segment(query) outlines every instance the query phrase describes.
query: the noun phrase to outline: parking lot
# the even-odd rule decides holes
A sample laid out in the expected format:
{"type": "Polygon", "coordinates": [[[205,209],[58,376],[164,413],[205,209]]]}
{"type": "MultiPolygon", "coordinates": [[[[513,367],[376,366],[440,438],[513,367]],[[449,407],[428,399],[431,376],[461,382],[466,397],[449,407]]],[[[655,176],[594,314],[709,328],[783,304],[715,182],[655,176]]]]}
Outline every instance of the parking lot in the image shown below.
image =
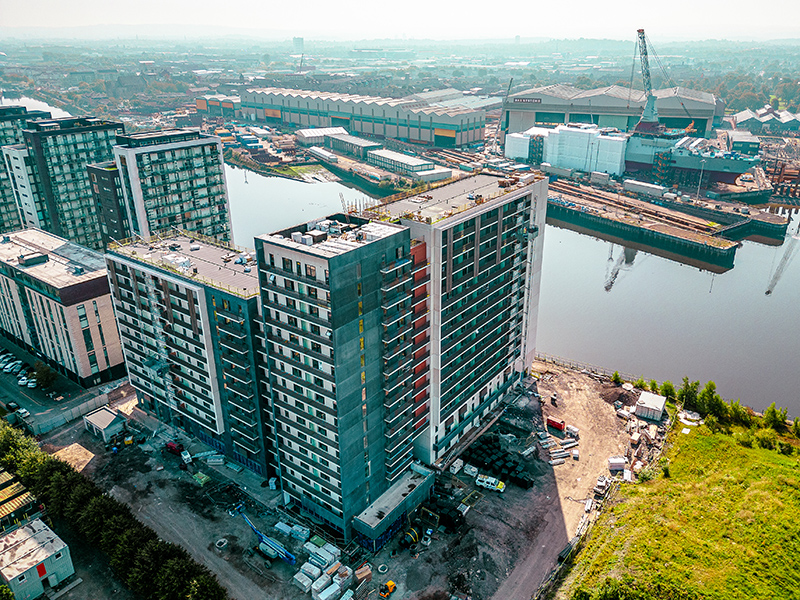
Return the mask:
{"type": "MultiPolygon", "coordinates": [[[[87,390],[59,373],[50,389],[45,390],[38,386],[32,389],[18,385],[18,374],[6,373],[0,368],[0,401],[6,412],[14,412],[13,404],[9,408],[9,403],[16,403],[20,408],[28,411],[31,415],[25,418],[25,422],[30,426],[37,422],[44,423],[63,413],[72,409],[89,399],[101,393],[110,384],[106,384],[87,390]],[[52,390],[53,399],[47,394],[52,390]],[[62,398],[58,402],[53,398],[62,398]]],[[[0,352],[10,352],[16,359],[28,364],[32,367],[39,359],[23,350],[4,338],[0,338],[0,352]]]]}

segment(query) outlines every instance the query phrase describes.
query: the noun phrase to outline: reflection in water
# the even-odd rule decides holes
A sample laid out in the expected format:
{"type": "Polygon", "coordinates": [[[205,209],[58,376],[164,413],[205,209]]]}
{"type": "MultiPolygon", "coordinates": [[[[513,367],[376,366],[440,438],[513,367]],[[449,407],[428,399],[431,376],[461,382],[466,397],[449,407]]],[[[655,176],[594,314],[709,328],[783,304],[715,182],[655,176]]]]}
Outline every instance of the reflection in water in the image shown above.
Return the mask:
{"type": "MultiPolygon", "coordinates": [[[[634,261],[638,251],[633,248],[623,247],[621,252],[617,260],[609,272],[607,272],[604,288],[606,292],[610,292],[620,273],[623,268],[627,270],[632,268],[634,261]]],[[[613,243],[609,253],[609,261],[612,261],[613,243]]]]}
{"type": "Polygon", "coordinates": [[[798,229],[787,241],[784,253],[767,287],[765,295],[770,295],[774,292],[775,287],[792,261],[796,254],[798,246],[798,240],[800,240],[800,223],[798,229]]]}

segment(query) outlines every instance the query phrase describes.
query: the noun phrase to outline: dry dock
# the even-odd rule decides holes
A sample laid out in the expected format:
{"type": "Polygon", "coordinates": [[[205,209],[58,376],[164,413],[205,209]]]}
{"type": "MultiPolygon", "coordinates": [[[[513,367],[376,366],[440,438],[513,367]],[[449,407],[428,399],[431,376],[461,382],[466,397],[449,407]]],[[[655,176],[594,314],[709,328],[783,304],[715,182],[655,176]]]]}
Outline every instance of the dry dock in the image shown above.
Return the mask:
{"type": "Polygon", "coordinates": [[[591,187],[558,181],[550,184],[547,222],[647,251],[674,260],[716,272],[732,269],[738,240],[752,235],[759,240],[779,244],[786,232],[788,220],[775,214],[755,211],[745,215],[737,205],[726,203],[708,204],[704,202],[686,203],[659,198],[649,201],[599,190],[591,187]]]}

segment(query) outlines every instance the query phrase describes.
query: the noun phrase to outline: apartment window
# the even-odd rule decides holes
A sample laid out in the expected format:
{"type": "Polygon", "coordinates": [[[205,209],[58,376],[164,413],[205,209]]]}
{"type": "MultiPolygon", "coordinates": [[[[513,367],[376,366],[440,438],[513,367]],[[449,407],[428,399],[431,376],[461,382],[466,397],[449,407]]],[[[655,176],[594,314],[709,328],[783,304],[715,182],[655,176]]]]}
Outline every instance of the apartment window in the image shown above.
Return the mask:
{"type": "Polygon", "coordinates": [[[362,295],[362,285],[359,281],[357,284],[357,295],[360,296],[362,295]]]}
{"type": "Polygon", "coordinates": [[[359,301],[358,304],[358,314],[359,316],[363,314],[363,302],[359,301]]]}
{"type": "Polygon", "coordinates": [[[362,371],[361,374],[361,381],[362,385],[365,384],[366,380],[366,375],[364,371],[362,371]]]}
{"type": "Polygon", "coordinates": [[[312,342],[311,347],[312,351],[320,354],[322,349],[320,344],[315,342],[312,342]]]}
{"type": "Polygon", "coordinates": [[[316,277],[316,269],[314,266],[310,265],[306,265],[305,268],[306,275],[307,277],[315,279],[316,277]]]}
{"type": "Polygon", "coordinates": [[[361,350],[363,351],[365,347],[364,339],[362,336],[359,340],[360,351],[361,350]]]}
{"type": "Polygon", "coordinates": [[[101,321],[98,309],[97,302],[93,300],[92,304],[93,304],[94,311],[96,318],[96,322],[99,324],[101,321]]]}
{"type": "Polygon", "coordinates": [[[362,274],[361,265],[359,262],[357,265],[356,263],[356,276],[357,278],[361,278],[362,274]]]}
{"type": "Polygon", "coordinates": [[[362,354],[360,357],[360,361],[361,367],[364,367],[365,365],[365,356],[362,354]]]}
{"type": "Polygon", "coordinates": [[[359,333],[363,333],[364,329],[364,323],[363,319],[360,319],[359,322],[359,333]]]}
{"type": "Polygon", "coordinates": [[[275,265],[275,260],[274,255],[270,253],[269,256],[269,260],[270,266],[274,267],[275,265]]]}
{"type": "Polygon", "coordinates": [[[294,290],[294,282],[288,279],[284,279],[284,287],[289,290],[294,290]]]}
{"type": "Polygon", "coordinates": [[[313,298],[317,298],[318,296],[317,288],[313,287],[308,287],[308,295],[313,298]]]}
{"type": "Polygon", "coordinates": [[[316,335],[320,335],[321,331],[319,326],[314,324],[312,324],[311,327],[311,332],[316,335]]]}
{"type": "Polygon", "coordinates": [[[88,327],[88,321],[86,311],[84,305],[80,304],[77,308],[77,312],[80,321],[80,325],[82,329],[88,327]]]}

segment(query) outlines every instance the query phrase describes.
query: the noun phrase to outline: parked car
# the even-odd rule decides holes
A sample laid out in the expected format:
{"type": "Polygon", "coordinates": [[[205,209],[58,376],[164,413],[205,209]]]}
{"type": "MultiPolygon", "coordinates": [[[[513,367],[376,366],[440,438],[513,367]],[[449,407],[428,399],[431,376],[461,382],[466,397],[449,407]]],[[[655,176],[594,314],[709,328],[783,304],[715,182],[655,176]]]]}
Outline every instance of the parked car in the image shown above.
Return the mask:
{"type": "Polygon", "coordinates": [[[28,379],[27,386],[27,387],[32,389],[37,387],[37,382],[35,378],[33,379],[28,379]]]}
{"type": "Polygon", "coordinates": [[[20,360],[18,363],[14,364],[11,370],[12,375],[13,374],[17,374],[22,368],[22,364],[20,360]]]}
{"type": "Polygon", "coordinates": [[[19,378],[18,383],[19,386],[26,386],[28,382],[28,380],[26,376],[22,376],[24,377],[19,378]]]}
{"type": "Polygon", "coordinates": [[[30,416],[30,414],[28,410],[24,408],[21,408],[15,413],[21,416],[22,418],[26,418],[30,416]]]}
{"type": "Polygon", "coordinates": [[[476,485],[488,489],[495,490],[502,493],[505,489],[505,484],[501,481],[496,478],[483,474],[479,474],[476,479],[476,485]]]}
{"type": "Polygon", "coordinates": [[[13,412],[19,409],[20,408],[18,404],[17,403],[12,401],[13,402],[10,402],[6,403],[6,408],[9,412],[13,412]]]}
{"type": "Polygon", "coordinates": [[[21,365],[21,361],[14,361],[12,362],[7,364],[4,369],[4,373],[11,373],[16,366],[17,368],[21,365]]]}
{"type": "Polygon", "coordinates": [[[0,367],[5,368],[5,367],[10,365],[13,361],[13,357],[6,357],[1,360],[0,361],[0,367]]]}

